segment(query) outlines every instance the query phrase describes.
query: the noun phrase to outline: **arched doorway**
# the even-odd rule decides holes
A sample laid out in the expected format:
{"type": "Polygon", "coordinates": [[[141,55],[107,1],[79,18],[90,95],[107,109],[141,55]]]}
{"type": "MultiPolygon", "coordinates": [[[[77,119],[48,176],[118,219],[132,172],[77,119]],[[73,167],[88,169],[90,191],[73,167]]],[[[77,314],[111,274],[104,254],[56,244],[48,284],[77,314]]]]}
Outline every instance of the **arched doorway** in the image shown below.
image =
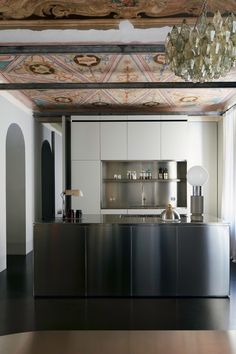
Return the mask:
{"type": "Polygon", "coordinates": [[[42,145],[41,166],[41,170],[42,172],[41,177],[42,185],[41,183],[42,193],[42,217],[45,221],[45,219],[50,219],[55,217],[55,174],[54,159],[54,155],[51,149],[49,142],[45,140],[42,145]]]}
{"type": "Polygon", "coordinates": [[[23,134],[21,128],[16,124],[14,123],[9,126],[6,139],[6,224],[7,246],[7,255],[24,255],[26,252],[26,213],[25,178],[25,143],[23,134]]]}

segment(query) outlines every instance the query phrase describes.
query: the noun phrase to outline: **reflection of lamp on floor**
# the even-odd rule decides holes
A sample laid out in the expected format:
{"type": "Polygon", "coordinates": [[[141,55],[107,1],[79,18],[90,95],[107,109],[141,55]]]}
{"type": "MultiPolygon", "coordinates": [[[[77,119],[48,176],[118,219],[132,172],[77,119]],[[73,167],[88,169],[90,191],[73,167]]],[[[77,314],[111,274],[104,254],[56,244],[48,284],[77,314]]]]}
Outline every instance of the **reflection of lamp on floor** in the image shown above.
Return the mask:
{"type": "Polygon", "coordinates": [[[187,177],[188,183],[190,183],[193,187],[193,194],[191,197],[191,221],[202,221],[203,219],[203,215],[204,204],[203,197],[201,194],[202,190],[202,186],[207,182],[209,176],[207,170],[205,169],[201,166],[193,166],[193,167],[189,169],[187,173],[187,177]]]}
{"type": "MultiPolygon", "coordinates": [[[[65,218],[68,214],[68,210],[66,210],[65,201],[65,196],[68,196],[83,197],[83,192],[81,190],[77,189],[68,189],[64,190],[61,194],[61,195],[63,203],[63,208],[62,206],[63,212],[63,218],[65,218]]],[[[69,217],[73,217],[72,215],[69,217]]]]}

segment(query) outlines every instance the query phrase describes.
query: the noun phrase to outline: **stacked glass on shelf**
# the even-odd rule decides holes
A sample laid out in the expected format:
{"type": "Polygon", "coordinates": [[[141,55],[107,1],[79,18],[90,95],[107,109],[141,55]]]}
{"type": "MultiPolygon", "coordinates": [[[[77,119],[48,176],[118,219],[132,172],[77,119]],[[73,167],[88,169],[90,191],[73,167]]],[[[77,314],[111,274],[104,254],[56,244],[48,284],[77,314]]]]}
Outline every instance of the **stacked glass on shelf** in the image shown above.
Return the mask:
{"type": "Polygon", "coordinates": [[[150,169],[146,170],[147,171],[143,170],[140,172],[139,180],[140,179],[146,180],[148,179],[152,179],[152,174],[150,169]]]}

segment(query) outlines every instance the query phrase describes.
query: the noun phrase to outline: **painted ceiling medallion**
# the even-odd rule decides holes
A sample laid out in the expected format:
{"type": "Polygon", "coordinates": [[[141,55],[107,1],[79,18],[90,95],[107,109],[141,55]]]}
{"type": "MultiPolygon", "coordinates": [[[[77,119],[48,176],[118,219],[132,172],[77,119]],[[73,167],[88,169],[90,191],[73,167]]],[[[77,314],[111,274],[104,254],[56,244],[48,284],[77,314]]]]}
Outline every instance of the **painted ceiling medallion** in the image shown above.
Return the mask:
{"type": "Polygon", "coordinates": [[[143,105],[143,106],[147,106],[152,107],[160,105],[160,102],[152,101],[146,101],[148,102],[144,102],[143,105]]]}
{"type": "Polygon", "coordinates": [[[33,63],[29,65],[29,69],[33,74],[42,75],[50,75],[55,73],[55,69],[49,65],[48,64],[40,63],[33,63]]]}
{"type": "Polygon", "coordinates": [[[73,59],[76,64],[87,67],[95,66],[99,64],[101,60],[100,58],[94,55],[90,55],[88,54],[86,55],[76,55],[73,59]]]}
{"type": "Polygon", "coordinates": [[[165,64],[165,55],[164,53],[162,54],[158,54],[153,57],[154,62],[155,62],[162,65],[163,64],[165,64]]]}
{"type": "Polygon", "coordinates": [[[55,97],[55,100],[56,102],[66,104],[71,103],[74,101],[69,97],[65,97],[59,96],[61,97],[55,97]]]}
{"type": "Polygon", "coordinates": [[[96,106],[106,106],[110,105],[106,102],[102,101],[96,101],[91,103],[93,104],[91,105],[96,106]]]}
{"type": "Polygon", "coordinates": [[[190,103],[195,102],[198,100],[198,97],[194,96],[184,96],[186,97],[182,97],[180,100],[180,102],[186,103],[190,103]]]}

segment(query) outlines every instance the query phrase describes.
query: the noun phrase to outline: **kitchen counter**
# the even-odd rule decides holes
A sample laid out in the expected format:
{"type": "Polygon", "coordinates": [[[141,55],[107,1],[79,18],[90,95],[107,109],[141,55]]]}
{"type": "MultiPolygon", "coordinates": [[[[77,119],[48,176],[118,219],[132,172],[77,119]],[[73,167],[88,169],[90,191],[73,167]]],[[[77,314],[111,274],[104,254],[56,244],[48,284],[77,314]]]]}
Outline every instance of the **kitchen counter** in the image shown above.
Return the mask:
{"type": "Polygon", "coordinates": [[[221,224],[228,224],[228,223],[218,218],[211,216],[205,215],[202,222],[192,222],[190,216],[181,216],[181,220],[172,222],[168,221],[163,221],[160,216],[156,215],[145,215],[127,214],[117,215],[111,214],[107,215],[85,214],[81,218],[77,219],[67,219],[63,220],[62,218],[57,218],[48,220],[44,220],[36,222],[35,224],[65,224],[76,225],[81,224],[79,225],[100,224],[131,224],[129,225],[138,224],[154,224],[182,226],[186,225],[221,224]]]}
{"type": "Polygon", "coordinates": [[[203,222],[193,222],[187,217],[182,217],[180,222],[163,222],[158,216],[138,215],[83,215],[81,219],[73,220],[66,220],[58,219],[39,222],[34,224],[34,296],[41,296],[136,296],[173,296],[224,297],[229,295],[229,225],[219,219],[205,216],[203,222]]]}

